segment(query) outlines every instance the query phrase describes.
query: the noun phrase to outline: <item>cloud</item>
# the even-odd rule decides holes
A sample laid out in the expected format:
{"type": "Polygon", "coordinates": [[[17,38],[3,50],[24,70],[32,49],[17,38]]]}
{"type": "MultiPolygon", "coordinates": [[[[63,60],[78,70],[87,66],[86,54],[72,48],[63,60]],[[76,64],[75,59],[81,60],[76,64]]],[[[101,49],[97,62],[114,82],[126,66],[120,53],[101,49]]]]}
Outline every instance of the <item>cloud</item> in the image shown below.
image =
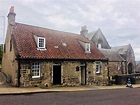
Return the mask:
{"type": "Polygon", "coordinates": [[[97,30],[99,27],[109,42],[110,45],[113,46],[128,44],[130,44],[133,46],[136,56],[136,60],[140,59],[139,41],[140,37],[139,38],[140,33],[139,29],[140,25],[140,0],[87,0],[15,0],[17,1],[11,0],[1,0],[0,11],[0,15],[8,16],[7,15],[7,14],[11,5],[15,6],[16,17],[16,21],[18,22],[30,24],[39,26],[44,27],[55,29],[62,31],[66,31],[75,33],[79,33],[80,31],[81,26],[86,25],[87,25],[89,32],[92,31],[97,30]]]}
{"type": "Polygon", "coordinates": [[[72,26],[70,27],[74,26],[78,26],[79,25],[78,22],[73,19],[74,20],[70,19],[69,19],[61,15],[55,15],[57,16],[53,16],[47,17],[48,21],[55,25],[59,25],[58,26],[58,27],[63,26],[63,27],[68,26],[72,26]],[[56,23],[57,23],[58,24],[56,24],[56,23]]]}

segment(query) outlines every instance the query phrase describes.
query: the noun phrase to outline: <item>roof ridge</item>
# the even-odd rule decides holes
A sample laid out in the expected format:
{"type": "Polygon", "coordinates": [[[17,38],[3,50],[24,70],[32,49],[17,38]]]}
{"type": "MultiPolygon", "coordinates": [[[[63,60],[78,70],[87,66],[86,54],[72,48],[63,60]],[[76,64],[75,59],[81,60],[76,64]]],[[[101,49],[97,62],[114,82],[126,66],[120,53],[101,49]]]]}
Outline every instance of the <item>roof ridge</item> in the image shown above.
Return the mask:
{"type": "Polygon", "coordinates": [[[27,24],[16,22],[16,24],[19,24],[28,26],[40,28],[49,30],[54,31],[65,33],[73,34],[77,35],[81,35],[80,34],[69,32],[57,30],[49,28],[44,27],[42,26],[43,27],[39,26],[30,24],[27,24]]]}
{"type": "Polygon", "coordinates": [[[126,44],[126,45],[114,46],[110,48],[122,47],[126,47],[132,44],[126,44]]]}

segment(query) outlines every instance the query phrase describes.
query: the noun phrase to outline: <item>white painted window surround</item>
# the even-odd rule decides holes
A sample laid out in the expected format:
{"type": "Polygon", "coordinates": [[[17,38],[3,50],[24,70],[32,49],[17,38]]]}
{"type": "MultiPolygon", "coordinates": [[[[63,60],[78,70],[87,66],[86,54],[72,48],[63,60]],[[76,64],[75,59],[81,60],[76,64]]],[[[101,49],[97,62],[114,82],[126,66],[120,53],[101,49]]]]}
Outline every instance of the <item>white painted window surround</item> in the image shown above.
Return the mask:
{"type": "Polygon", "coordinates": [[[85,43],[85,51],[86,53],[90,53],[91,52],[90,49],[90,43],[85,43]]]}
{"type": "Polygon", "coordinates": [[[102,47],[101,43],[98,43],[98,48],[101,49],[102,47]]]}
{"type": "Polygon", "coordinates": [[[34,35],[35,43],[36,41],[37,50],[46,50],[46,41],[45,37],[43,37],[38,35],[34,35]]]}
{"type": "Polygon", "coordinates": [[[32,63],[32,78],[40,78],[40,63],[32,63]]]}
{"type": "Polygon", "coordinates": [[[37,44],[39,49],[45,49],[45,42],[46,42],[44,37],[38,37],[38,43],[37,44]]]}
{"type": "Polygon", "coordinates": [[[102,73],[101,72],[101,67],[100,62],[96,62],[96,74],[102,73]]]}

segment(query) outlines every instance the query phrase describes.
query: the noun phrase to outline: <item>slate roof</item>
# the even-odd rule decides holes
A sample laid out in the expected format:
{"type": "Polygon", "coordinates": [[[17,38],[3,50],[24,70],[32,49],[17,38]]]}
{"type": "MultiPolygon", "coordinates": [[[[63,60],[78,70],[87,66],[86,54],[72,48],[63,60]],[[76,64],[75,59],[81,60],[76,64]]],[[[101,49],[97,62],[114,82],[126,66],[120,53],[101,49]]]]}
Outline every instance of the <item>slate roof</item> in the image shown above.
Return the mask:
{"type": "Polygon", "coordinates": [[[99,43],[97,42],[101,39],[103,41],[102,48],[106,49],[110,49],[110,46],[107,41],[100,28],[98,28],[98,30],[91,32],[88,34],[88,39],[92,41],[95,45],[99,43]]]}
{"type": "Polygon", "coordinates": [[[96,60],[106,60],[105,56],[93,45],[91,41],[88,40],[88,39],[81,35],[72,33],[64,32],[40,27],[29,25],[18,23],[16,23],[15,26],[13,33],[14,46],[16,53],[16,54],[19,58],[20,59],[71,59],[96,60]],[[42,37],[45,37],[46,41],[46,50],[37,50],[37,46],[34,38],[34,34],[35,35],[42,37]],[[85,53],[85,49],[83,48],[79,42],[79,41],[86,42],[91,44],[91,53],[85,53]],[[62,42],[63,43],[66,43],[67,46],[63,46],[62,42]],[[57,46],[58,46],[58,48],[54,47],[57,46]]]}
{"type": "Polygon", "coordinates": [[[105,57],[109,59],[109,61],[115,62],[116,61],[118,62],[121,61],[119,62],[124,61],[122,62],[126,61],[115,51],[110,49],[100,49],[100,50],[104,55],[105,57]]]}
{"type": "Polygon", "coordinates": [[[129,44],[128,45],[118,46],[110,48],[117,51],[118,51],[119,54],[126,54],[126,52],[129,48],[130,47],[132,46],[129,44]]]}

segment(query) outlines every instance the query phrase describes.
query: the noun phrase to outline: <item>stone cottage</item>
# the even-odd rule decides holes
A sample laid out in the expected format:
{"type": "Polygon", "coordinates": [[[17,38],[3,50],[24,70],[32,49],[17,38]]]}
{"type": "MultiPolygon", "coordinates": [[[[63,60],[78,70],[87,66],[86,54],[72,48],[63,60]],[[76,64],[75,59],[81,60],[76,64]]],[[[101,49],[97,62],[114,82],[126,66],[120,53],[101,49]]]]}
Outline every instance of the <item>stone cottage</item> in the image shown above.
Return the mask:
{"type": "Polygon", "coordinates": [[[21,86],[25,87],[34,86],[42,86],[49,87],[55,85],[69,86],[88,85],[92,84],[99,85],[104,85],[108,83],[108,69],[107,65],[108,59],[96,48],[92,42],[85,37],[81,35],[72,33],[64,32],[51,29],[34,26],[15,22],[15,17],[16,15],[14,11],[14,7],[12,6],[8,15],[8,27],[6,37],[2,62],[2,70],[6,75],[9,81],[14,86],[21,86]]]}

